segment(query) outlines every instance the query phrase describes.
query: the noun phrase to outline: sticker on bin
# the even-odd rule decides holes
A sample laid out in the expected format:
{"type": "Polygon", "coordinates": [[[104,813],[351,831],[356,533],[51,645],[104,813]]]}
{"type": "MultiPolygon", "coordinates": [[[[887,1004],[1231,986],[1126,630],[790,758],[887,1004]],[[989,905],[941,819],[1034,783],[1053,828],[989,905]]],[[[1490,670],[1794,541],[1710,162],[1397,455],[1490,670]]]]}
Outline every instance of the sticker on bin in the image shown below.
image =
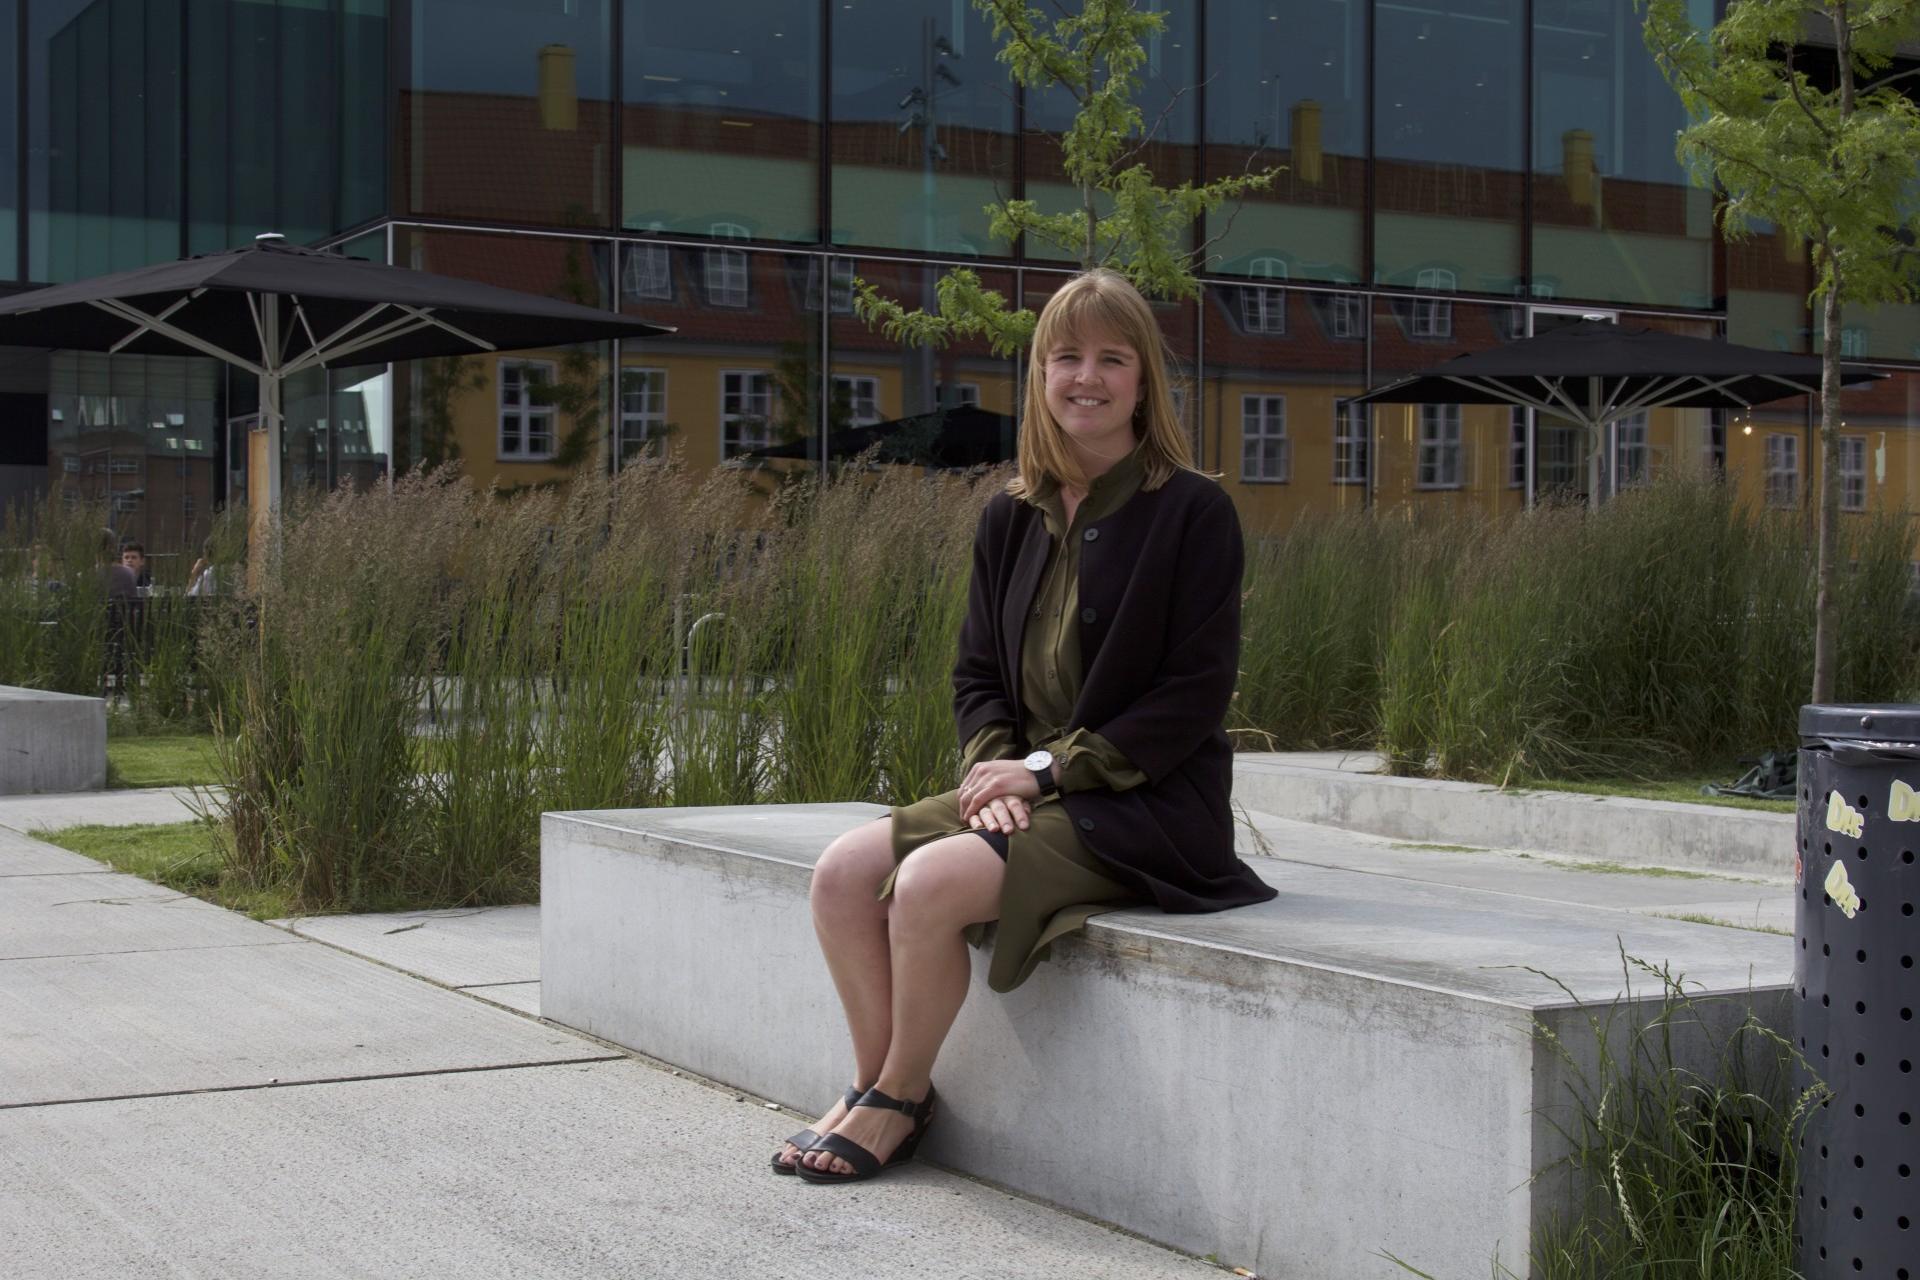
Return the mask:
{"type": "Polygon", "coordinates": [[[1823,887],[1826,894],[1847,919],[1852,919],[1860,908],[1861,901],[1850,882],[1844,863],[1836,860],[1826,877],[1823,887]]]}
{"type": "Polygon", "coordinates": [[[1832,791],[1830,795],[1826,818],[1826,826],[1831,830],[1857,839],[1863,831],[1863,815],[1847,803],[1839,791],[1832,791]]]}
{"type": "Polygon", "coordinates": [[[1887,815],[1890,820],[1920,822],[1920,797],[1911,786],[1901,780],[1894,780],[1891,785],[1887,810],[1887,815]]]}

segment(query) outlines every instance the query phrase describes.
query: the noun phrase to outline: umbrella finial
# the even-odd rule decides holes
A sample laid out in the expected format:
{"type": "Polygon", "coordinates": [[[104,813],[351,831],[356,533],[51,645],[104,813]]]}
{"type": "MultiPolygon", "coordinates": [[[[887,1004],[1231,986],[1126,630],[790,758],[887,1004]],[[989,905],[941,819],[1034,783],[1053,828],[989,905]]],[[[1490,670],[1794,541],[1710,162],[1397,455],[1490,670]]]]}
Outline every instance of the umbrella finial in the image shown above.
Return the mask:
{"type": "Polygon", "coordinates": [[[268,232],[257,234],[254,238],[257,246],[277,246],[285,244],[285,236],[278,232],[268,232]]]}

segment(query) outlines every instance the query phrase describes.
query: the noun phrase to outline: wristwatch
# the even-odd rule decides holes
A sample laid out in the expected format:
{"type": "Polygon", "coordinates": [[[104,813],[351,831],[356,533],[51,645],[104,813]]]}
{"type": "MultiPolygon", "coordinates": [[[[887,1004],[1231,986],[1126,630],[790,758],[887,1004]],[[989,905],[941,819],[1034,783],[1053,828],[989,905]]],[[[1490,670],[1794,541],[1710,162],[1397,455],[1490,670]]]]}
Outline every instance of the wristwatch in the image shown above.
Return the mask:
{"type": "Polygon", "coordinates": [[[1024,761],[1025,767],[1034,774],[1042,798],[1059,793],[1053,770],[1055,758],[1051,752],[1045,749],[1038,749],[1027,756],[1024,761]]]}

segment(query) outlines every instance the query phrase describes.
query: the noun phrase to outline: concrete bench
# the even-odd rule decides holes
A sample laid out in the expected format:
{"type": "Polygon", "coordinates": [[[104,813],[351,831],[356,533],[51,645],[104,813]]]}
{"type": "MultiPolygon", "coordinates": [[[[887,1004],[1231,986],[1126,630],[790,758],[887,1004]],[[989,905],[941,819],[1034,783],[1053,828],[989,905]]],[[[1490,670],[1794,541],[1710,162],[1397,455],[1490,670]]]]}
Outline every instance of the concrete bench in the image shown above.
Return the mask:
{"type": "Polygon", "coordinates": [[[106,784],[106,705],[103,699],[0,685],[0,795],[67,793],[102,789],[106,784]]]}
{"type": "MultiPolygon", "coordinates": [[[[1550,1119],[1567,1120],[1563,1063],[1532,1030],[1537,1017],[1578,1054],[1592,1050],[1586,1017],[1537,966],[1589,1003],[1612,1001],[1622,990],[1620,951],[1674,965],[1715,997],[1712,1016],[1740,1019],[1756,986],[1764,1017],[1782,1028],[1792,958],[1789,938],[1317,863],[1310,848],[1254,863],[1281,896],[1270,904],[1202,917],[1134,911],[1099,916],[1017,992],[999,998],[984,988],[985,955],[976,955],[976,985],[936,1071],[945,1107],[924,1151],[931,1159],[1163,1241],[1275,1277],[1404,1277],[1380,1255],[1387,1250],[1440,1277],[1488,1276],[1493,1258],[1525,1275],[1529,1231],[1570,1194],[1564,1179],[1530,1177],[1562,1152],[1550,1119]]],[[[838,1003],[817,952],[805,898],[814,857],[837,834],[884,811],[846,804],[546,814],[542,831],[541,1011],[548,1018],[815,1115],[846,1084],[850,1068],[838,1003]]]]}

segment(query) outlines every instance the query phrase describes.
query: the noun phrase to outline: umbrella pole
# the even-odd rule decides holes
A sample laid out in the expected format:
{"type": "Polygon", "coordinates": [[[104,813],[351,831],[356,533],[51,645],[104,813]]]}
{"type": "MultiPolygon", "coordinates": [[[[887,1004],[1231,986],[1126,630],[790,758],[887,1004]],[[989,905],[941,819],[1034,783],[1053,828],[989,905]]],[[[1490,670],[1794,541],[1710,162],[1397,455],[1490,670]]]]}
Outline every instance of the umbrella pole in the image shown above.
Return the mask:
{"type": "Polygon", "coordinates": [[[256,593],[263,587],[271,542],[277,530],[282,487],[282,422],[281,403],[284,376],[281,372],[278,300],[268,298],[261,307],[262,370],[258,377],[259,397],[258,424],[250,434],[248,480],[249,524],[248,576],[250,589],[256,593]]]}

